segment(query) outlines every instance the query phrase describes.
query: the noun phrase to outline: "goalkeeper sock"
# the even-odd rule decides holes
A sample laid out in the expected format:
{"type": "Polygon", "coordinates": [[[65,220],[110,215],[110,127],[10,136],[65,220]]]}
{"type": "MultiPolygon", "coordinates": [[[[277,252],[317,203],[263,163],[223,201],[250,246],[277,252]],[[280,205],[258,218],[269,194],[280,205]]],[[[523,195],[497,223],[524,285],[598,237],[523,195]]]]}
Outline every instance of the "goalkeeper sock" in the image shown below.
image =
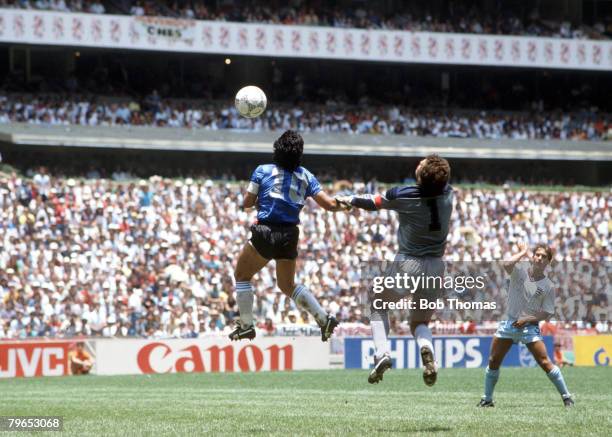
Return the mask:
{"type": "Polygon", "coordinates": [[[324,326],[327,321],[327,314],[320,305],[316,299],[308,289],[303,285],[297,285],[293,292],[292,298],[300,309],[305,310],[314,317],[319,326],[324,326]]]}
{"type": "Polygon", "coordinates": [[[418,324],[413,334],[415,338],[420,349],[425,346],[429,348],[434,356],[435,360],[435,353],[432,341],[432,333],[427,324],[418,324]]]}
{"type": "Polygon", "coordinates": [[[385,310],[374,310],[373,308],[371,315],[371,326],[375,349],[375,355],[376,359],[380,359],[384,354],[388,354],[390,353],[388,341],[389,321],[388,312],[385,310]]]}
{"type": "Polygon", "coordinates": [[[236,298],[240,313],[241,328],[244,328],[253,325],[253,310],[254,294],[250,282],[246,281],[236,281],[236,298]]]}
{"type": "Polygon", "coordinates": [[[484,399],[487,401],[493,401],[493,392],[496,384],[499,378],[499,373],[500,373],[499,369],[495,370],[490,369],[487,365],[485,373],[485,388],[484,399]]]}
{"type": "Polygon", "coordinates": [[[570,394],[567,387],[562,374],[558,366],[554,366],[552,370],[546,374],[550,380],[555,386],[560,394],[561,394],[564,399],[570,396],[570,394]]]}

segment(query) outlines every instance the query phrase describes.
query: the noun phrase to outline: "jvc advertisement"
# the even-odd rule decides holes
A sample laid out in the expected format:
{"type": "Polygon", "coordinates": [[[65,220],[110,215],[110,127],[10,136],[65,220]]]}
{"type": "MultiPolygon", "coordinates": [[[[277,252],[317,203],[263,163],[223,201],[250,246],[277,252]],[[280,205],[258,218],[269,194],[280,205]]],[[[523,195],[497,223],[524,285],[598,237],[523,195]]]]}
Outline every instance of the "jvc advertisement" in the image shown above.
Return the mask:
{"type": "MultiPolygon", "coordinates": [[[[486,367],[488,360],[492,337],[476,336],[449,336],[447,337],[434,337],[433,342],[437,361],[442,368],[471,368],[486,367]]],[[[374,343],[371,338],[355,337],[347,337],[345,341],[345,368],[369,369],[373,367],[374,343]]],[[[393,367],[401,369],[412,369],[421,367],[421,360],[418,346],[413,337],[391,337],[389,341],[393,367]]],[[[522,344],[518,345],[514,344],[503,361],[503,366],[532,367],[536,366],[536,362],[526,346],[522,344]]],[[[549,356],[553,356],[553,338],[545,335],[544,340],[549,356]]]]}

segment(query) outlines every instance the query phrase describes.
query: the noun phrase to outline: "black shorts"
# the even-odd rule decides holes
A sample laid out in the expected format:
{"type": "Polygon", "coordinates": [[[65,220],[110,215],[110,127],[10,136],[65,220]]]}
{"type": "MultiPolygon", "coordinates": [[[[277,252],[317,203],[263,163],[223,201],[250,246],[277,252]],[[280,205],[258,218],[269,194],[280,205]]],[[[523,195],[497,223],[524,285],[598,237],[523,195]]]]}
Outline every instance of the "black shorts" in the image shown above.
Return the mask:
{"type": "Polygon", "coordinates": [[[297,225],[253,224],[251,228],[252,235],[250,241],[253,246],[261,256],[267,259],[296,259],[298,254],[297,247],[299,239],[299,229],[297,225]]]}

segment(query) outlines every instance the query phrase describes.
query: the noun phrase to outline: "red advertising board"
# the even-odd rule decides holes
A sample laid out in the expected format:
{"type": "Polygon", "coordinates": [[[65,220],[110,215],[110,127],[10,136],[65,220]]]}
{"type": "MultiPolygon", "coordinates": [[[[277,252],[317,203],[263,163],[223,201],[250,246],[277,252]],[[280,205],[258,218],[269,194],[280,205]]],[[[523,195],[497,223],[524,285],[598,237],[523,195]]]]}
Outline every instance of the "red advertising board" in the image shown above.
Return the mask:
{"type": "MultiPolygon", "coordinates": [[[[231,342],[224,336],[211,336],[194,339],[171,339],[157,340],[135,339],[90,339],[86,341],[87,347],[95,362],[91,373],[105,375],[131,375],[161,373],[200,372],[239,372],[280,371],[329,368],[330,358],[329,345],[314,337],[267,337],[253,341],[231,342]]],[[[0,343],[0,378],[47,376],[70,375],[69,354],[74,346],[74,341],[9,341],[0,343]]]]}
{"type": "Polygon", "coordinates": [[[72,342],[33,342],[25,341],[23,342],[0,342],[0,378],[43,376],[57,376],[69,374],[68,355],[72,342]]]}

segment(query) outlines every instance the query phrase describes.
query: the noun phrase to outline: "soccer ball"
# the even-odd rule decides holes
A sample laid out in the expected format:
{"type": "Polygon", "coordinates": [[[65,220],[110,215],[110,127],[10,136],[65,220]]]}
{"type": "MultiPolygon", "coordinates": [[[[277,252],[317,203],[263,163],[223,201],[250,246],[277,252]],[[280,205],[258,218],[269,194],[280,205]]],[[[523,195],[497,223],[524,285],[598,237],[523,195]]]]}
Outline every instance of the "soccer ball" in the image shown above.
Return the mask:
{"type": "Polygon", "coordinates": [[[246,86],[239,90],[235,98],[235,106],[238,112],[243,116],[247,118],[255,118],[262,114],[265,110],[267,103],[267,99],[265,94],[261,89],[256,86],[246,86]]]}

